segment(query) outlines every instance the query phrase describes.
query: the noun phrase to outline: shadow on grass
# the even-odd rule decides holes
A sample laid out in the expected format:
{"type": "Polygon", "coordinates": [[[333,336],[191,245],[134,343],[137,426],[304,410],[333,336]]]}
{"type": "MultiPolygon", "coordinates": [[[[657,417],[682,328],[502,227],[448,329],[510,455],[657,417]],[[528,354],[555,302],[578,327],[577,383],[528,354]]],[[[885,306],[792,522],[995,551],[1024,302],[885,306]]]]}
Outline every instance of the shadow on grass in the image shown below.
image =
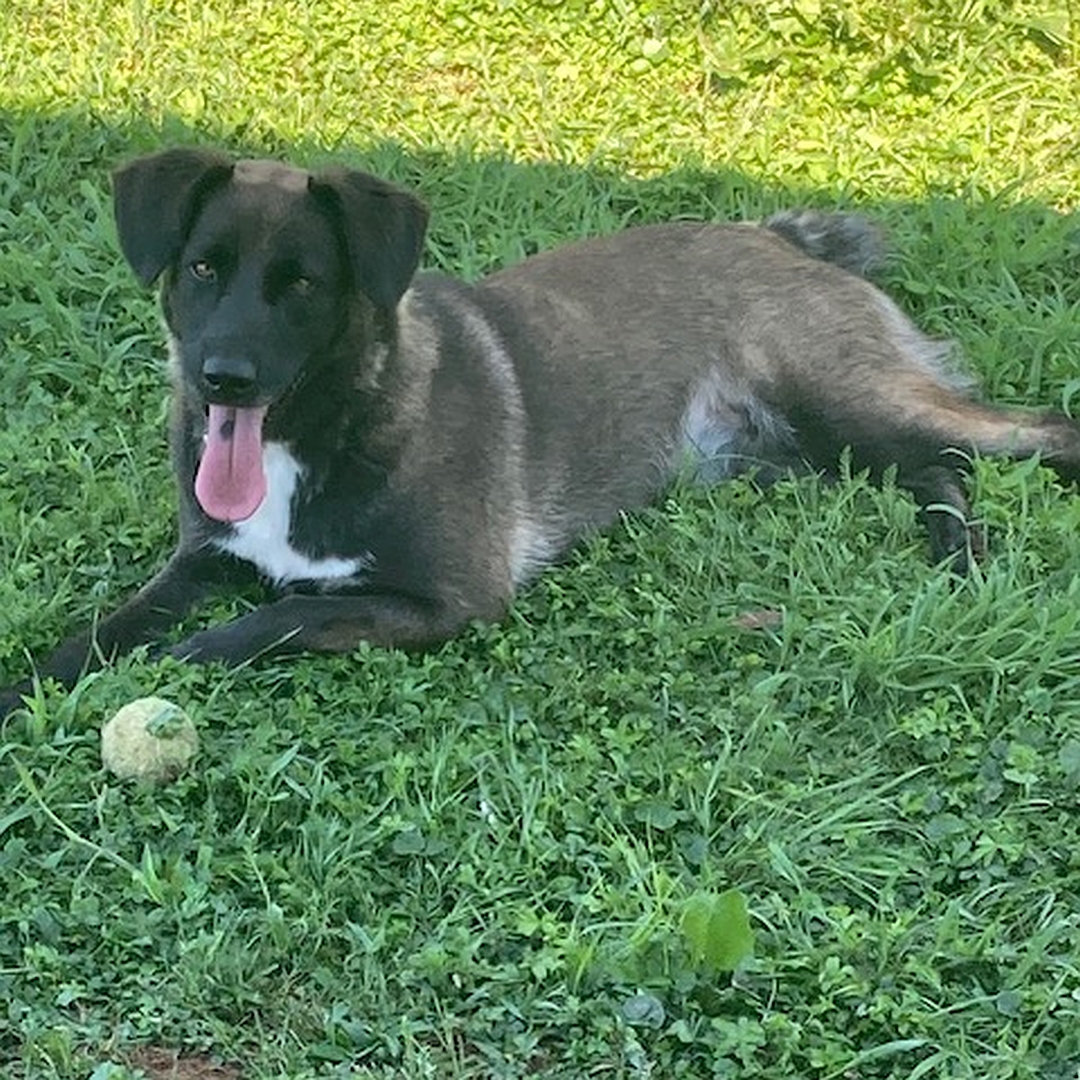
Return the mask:
{"type": "Polygon", "coordinates": [[[1066,281],[1080,270],[1080,213],[1065,214],[1033,201],[1014,202],[1010,191],[988,192],[975,188],[933,194],[919,202],[874,199],[853,180],[844,195],[795,183],[780,186],[731,169],[682,169],[647,178],[635,178],[602,165],[586,167],[558,162],[516,160],[452,149],[407,147],[393,142],[329,147],[316,142],[285,142],[262,131],[256,139],[244,130],[225,131],[197,128],[174,116],[161,125],[132,120],[112,122],[80,112],[13,113],[0,110],[0,141],[11,164],[0,172],[4,210],[15,218],[28,197],[54,204],[87,182],[107,192],[109,170],[127,158],[170,145],[199,144],[223,147],[241,156],[271,156],[316,168],[329,162],[352,164],[416,189],[434,210],[427,262],[467,276],[482,273],[562,241],[647,221],[677,219],[753,219],[784,207],[808,205],[856,208],[879,218],[895,230],[897,249],[907,252],[910,235],[939,233],[954,241],[953,231],[967,230],[970,239],[937,267],[947,276],[958,264],[1007,262],[1011,273],[1038,266],[1066,281]],[[498,244],[510,223],[522,236],[517,249],[498,244]]]}
{"type": "MultiPolygon", "coordinates": [[[[601,543],[578,565],[586,586],[551,589],[505,633],[491,627],[432,661],[366,656],[361,679],[347,657],[298,666],[275,694],[271,672],[252,687],[199,674],[209,751],[187,788],[150,795],[97,785],[94,734],[63,710],[32,718],[16,736],[42,800],[93,838],[144,858],[136,876],[67,850],[15,779],[2,829],[21,918],[0,926],[0,992],[10,995],[11,1035],[0,1033],[0,1061],[31,1048],[64,1075],[115,1051],[149,1075],[183,1075],[174,1054],[123,1050],[151,1033],[245,1053],[287,1029],[319,1071],[336,1053],[398,1061],[407,1020],[419,1054],[446,1041],[445,1058],[475,1056],[478,1040],[513,1042],[532,1023],[555,1040],[594,1038],[603,1062],[623,986],[598,960],[590,910],[619,948],[667,949],[665,893],[681,882],[748,881],[774,939],[771,972],[733,989],[697,1037],[704,1076],[747,1016],[783,1017],[801,973],[815,1006],[806,1033],[826,1014],[858,1026],[862,1045],[896,1046],[895,1016],[944,1040],[958,1020],[936,1003],[940,982],[993,1040],[1014,998],[994,995],[1018,969],[1039,971],[1043,950],[993,953],[976,975],[935,971],[908,997],[906,983],[950,944],[927,943],[907,911],[933,886],[927,925],[966,876],[979,888],[965,912],[1020,896],[999,918],[1009,928],[1037,910],[1040,935],[1051,922],[1028,862],[1041,858],[1048,894],[1067,895],[1060,829],[1026,793],[1010,819],[999,805],[1023,762],[1033,786],[1054,752],[1019,728],[983,752],[991,699],[1004,719],[1046,709],[1055,688],[1035,667],[1051,651],[1074,679],[1068,645],[1045,646],[1043,629],[989,590],[979,611],[938,582],[933,625],[911,603],[910,561],[878,559],[888,527],[856,546],[838,524],[817,553],[822,567],[847,553],[862,596],[806,590],[800,629],[774,641],[723,635],[725,611],[655,544],[649,572],[628,542],[621,565],[601,543]],[[863,991],[853,980],[879,962],[845,939],[853,906],[899,943],[873,950],[889,978],[863,991]],[[1002,889],[1002,865],[949,839],[962,828],[981,837],[990,824],[1017,830],[1001,834],[1014,888],[1002,889]],[[522,1021],[520,999],[556,984],[563,969],[586,973],[559,1013],[544,1002],[522,1021]],[[972,642],[1010,611],[1032,644],[1020,663],[1007,625],[971,665],[972,642]],[[817,938],[839,955],[855,955],[828,999],[817,938]],[[864,884],[842,859],[881,830],[864,884]],[[655,631],[656,596],[639,586],[647,576],[677,580],[655,631]],[[590,625],[566,613],[585,595],[610,607],[590,625]],[[1039,843],[1018,831],[1049,821],[1039,843]]],[[[329,148],[168,124],[112,123],[82,114],[0,114],[0,212],[5,237],[4,356],[0,383],[0,684],[22,675],[26,658],[142,580],[164,557],[173,533],[156,308],[119,260],[109,214],[107,173],[119,160],[170,143],[211,142],[245,154],[351,162],[418,189],[434,209],[427,263],[471,277],[579,235],[665,218],[753,218],[786,205],[836,203],[835,192],[767,185],[738,172],[683,170],[644,180],[609,171],[385,144],[329,148]]],[[[1077,219],[975,190],[915,203],[877,202],[853,187],[848,200],[889,225],[898,251],[885,284],[931,330],[957,333],[995,395],[1034,402],[1065,395],[1076,364],[1080,299],[1077,219]]],[[[740,564],[718,544],[721,588],[771,570],[776,590],[745,610],[769,614],[790,595],[783,568],[767,565],[792,534],[746,491],[729,505],[733,548],[757,540],[761,565],[740,564]]],[[[140,690],[136,667],[86,689],[97,707],[140,690]]],[[[671,514],[668,537],[702,557],[699,520],[671,514]]],[[[193,1054],[184,1059],[192,1075],[230,1075],[232,1070],[193,1054]]],[[[822,507],[787,490],[787,510],[817,521],[822,507]]],[[[1036,989],[1065,984],[1050,971],[1036,989]]],[[[1060,642],[1076,640],[1061,614],[1060,642]]]]}
{"type": "MultiPolygon", "coordinates": [[[[174,116],[159,126],[132,119],[116,122],[79,112],[0,114],[0,205],[9,246],[3,306],[8,357],[0,375],[0,404],[7,416],[0,448],[13,463],[0,479],[0,558],[0,683],[22,674],[26,655],[54,641],[107,593],[107,606],[160,562],[171,540],[171,490],[165,468],[162,379],[156,366],[163,351],[152,297],[139,289],[117,253],[108,192],[108,173],[120,161],[165,145],[203,143],[226,147],[241,156],[277,156],[316,168],[332,160],[376,172],[418,191],[432,209],[425,264],[470,279],[567,240],[657,220],[758,218],[782,207],[837,204],[836,192],[769,184],[731,169],[685,169],[641,179],[606,168],[519,161],[440,148],[410,148],[392,143],[328,148],[315,142],[289,145],[268,134],[195,128],[174,116]],[[141,506],[153,506],[156,523],[144,534],[128,532],[141,506]],[[116,498],[108,479],[136,491],[116,498]],[[100,534],[115,529],[126,536],[112,541],[100,534]],[[116,508],[89,515],[87,504],[116,508]]],[[[915,203],[873,200],[854,186],[845,201],[886,224],[894,254],[883,285],[931,332],[959,337],[992,397],[1029,403],[1067,399],[1073,392],[1080,299],[1080,219],[1041,205],[972,190],[915,203]]]]}

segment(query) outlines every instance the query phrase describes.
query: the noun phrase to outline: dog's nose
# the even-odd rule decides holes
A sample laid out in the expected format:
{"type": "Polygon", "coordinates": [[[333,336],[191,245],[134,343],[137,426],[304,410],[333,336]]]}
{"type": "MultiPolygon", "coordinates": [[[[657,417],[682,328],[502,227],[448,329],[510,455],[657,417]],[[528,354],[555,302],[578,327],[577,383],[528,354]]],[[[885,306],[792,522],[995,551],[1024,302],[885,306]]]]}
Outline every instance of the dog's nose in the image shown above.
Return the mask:
{"type": "Polygon", "coordinates": [[[250,360],[212,355],[204,361],[202,368],[202,378],[206,390],[222,403],[242,402],[245,398],[250,398],[256,385],[256,367],[250,360]]]}

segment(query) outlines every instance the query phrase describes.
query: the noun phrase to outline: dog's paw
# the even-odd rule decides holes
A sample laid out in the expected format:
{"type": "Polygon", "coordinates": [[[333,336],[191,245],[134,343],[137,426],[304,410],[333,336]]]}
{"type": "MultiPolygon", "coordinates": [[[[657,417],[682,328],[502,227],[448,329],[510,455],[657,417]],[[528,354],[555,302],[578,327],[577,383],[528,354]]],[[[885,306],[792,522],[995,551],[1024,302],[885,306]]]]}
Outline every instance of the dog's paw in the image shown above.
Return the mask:
{"type": "Polygon", "coordinates": [[[196,632],[177,644],[167,648],[163,654],[176,659],[196,663],[218,662],[234,666],[259,657],[294,652],[308,644],[299,640],[304,630],[303,616],[296,608],[310,598],[300,596],[290,596],[270,606],[258,609],[234,620],[196,632]]]}
{"type": "Polygon", "coordinates": [[[0,690],[0,720],[25,706],[24,697],[32,693],[33,689],[30,684],[20,684],[0,690]]]}
{"type": "Polygon", "coordinates": [[[244,636],[238,629],[240,620],[195,632],[178,643],[164,648],[159,655],[190,663],[203,664],[217,662],[232,664],[240,663],[252,655],[244,636]]]}
{"type": "Polygon", "coordinates": [[[181,661],[195,663],[204,663],[214,660],[214,630],[208,630],[195,633],[175,644],[156,649],[151,654],[151,659],[156,660],[167,657],[181,661]]]}

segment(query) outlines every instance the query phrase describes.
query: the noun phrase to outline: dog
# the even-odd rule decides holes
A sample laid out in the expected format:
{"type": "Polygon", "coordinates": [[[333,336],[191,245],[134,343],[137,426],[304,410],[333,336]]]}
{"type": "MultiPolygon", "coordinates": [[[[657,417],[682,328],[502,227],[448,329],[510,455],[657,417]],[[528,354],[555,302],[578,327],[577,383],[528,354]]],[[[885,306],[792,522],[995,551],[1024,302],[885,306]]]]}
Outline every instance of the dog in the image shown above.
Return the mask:
{"type": "MultiPolygon", "coordinates": [[[[192,634],[163,651],[188,660],[238,664],[260,655],[296,650],[349,651],[363,640],[386,646],[425,646],[448,639],[474,620],[497,620],[516,591],[586,533],[649,501],[681,474],[712,482],[752,468],[763,476],[802,466],[830,473],[846,451],[854,468],[879,478],[889,469],[914,498],[929,531],[933,556],[961,570],[978,546],[965,495],[964,455],[1039,456],[1070,482],[1080,476],[1080,429],[1064,414],[997,408],[980,403],[948,363],[948,347],[924,335],[865,275],[879,246],[874,228],[855,215],[787,211],[760,224],[681,222],[643,226],[538,254],[471,285],[419,269],[428,211],[413,195],[367,173],[340,167],[313,173],[270,160],[241,160],[204,148],[179,148],[135,159],[114,172],[114,205],[120,248],[143,287],[160,281],[173,388],[170,444],[180,503],[180,542],[166,566],[118,611],[59,647],[37,670],[70,688],[88,666],[159,638],[199,601],[223,588],[261,579],[277,596],[243,617],[192,634]]],[[[5,691],[0,708],[10,711],[31,683],[5,691]]]]}

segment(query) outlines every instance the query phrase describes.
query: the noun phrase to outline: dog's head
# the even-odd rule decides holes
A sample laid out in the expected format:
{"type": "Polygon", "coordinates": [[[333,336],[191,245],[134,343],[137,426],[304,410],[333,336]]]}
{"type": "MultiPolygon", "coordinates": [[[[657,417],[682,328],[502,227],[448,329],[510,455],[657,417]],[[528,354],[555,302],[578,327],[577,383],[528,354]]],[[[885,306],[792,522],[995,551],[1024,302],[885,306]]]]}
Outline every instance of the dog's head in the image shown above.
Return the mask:
{"type": "Polygon", "coordinates": [[[419,262],[427,219],[426,210],[413,196],[371,175],[342,167],[313,174],[272,161],[237,161],[214,151],[183,147],[136,159],[114,173],[114,206],[121,251],[146,286],[163,277],[162,303],[184,394],[208,407],[207,440],[196,483],[200,503],[209,516],[232,522],[250,515],[262,500],[261,429],[266,412],[304,376],[314,373],[334,351],[356,304],[391,313],[405,292],[419,262]]]}

